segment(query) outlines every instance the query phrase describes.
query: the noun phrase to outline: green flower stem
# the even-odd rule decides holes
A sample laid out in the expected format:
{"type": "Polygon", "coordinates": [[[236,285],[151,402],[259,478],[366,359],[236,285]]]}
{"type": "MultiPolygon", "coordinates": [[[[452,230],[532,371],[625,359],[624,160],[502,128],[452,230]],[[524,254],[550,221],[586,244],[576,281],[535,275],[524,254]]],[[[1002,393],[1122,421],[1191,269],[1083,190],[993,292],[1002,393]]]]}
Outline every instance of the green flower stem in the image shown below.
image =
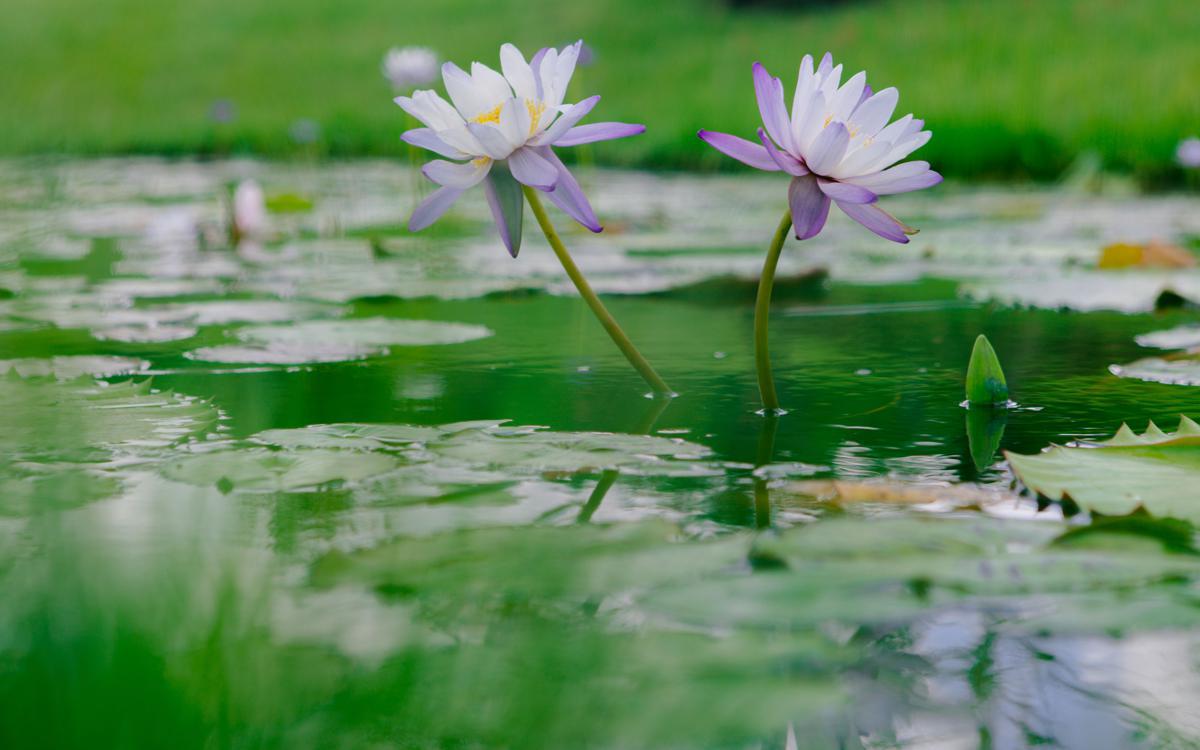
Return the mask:
{"type": "Polygon", "coordinates": [[[572,259],[549,218],[535,190],[523,185],[524,194],[542,230],[564,269],[589,307],[626,358],[657,394],[668,395],[672,393],[669,387],[637,349],[595,293],[572,259]]]}
{"type": "Polygon", "coordinates": [[[778,226],[768,251],[760,278],[755,307],[754,336],[755,357],[759,388],[764,408],[769,416],[778,413],[780,406],[771,369],[768,341],[768,331],[771,295],[779,256],[792,224],[790,212],[785,212],[778,226]]]}

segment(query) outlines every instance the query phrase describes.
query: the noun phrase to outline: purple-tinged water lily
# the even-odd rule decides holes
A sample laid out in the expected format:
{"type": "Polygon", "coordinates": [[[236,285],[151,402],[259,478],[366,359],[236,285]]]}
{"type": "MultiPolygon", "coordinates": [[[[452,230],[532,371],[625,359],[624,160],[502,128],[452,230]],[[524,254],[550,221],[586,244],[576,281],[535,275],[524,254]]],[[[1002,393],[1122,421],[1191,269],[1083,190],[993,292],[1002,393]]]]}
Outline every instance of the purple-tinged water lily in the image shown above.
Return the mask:
{"type": "Polygon", "coordinates": [[[825,225],[832,202],[850,217],[881,237],[904,244],[915,231],[878,206],[878,196],[919,190],[943,181],[923,160],[896,164],[928,141],[931,134],[910,114],[888,125],[898,101],[898,91],[892,87],[876,93],[867,85],[864,71],[841,83],[842,65],[835,66],[828,52],[815,69],[812,56],[803,57],[790,113],[785,106],[783,84],[758,63],[753,66],[753,82],[763,125],[758,131],[758,144],[729,134],[700,130],[698,136],[721,152],[758,169],[789,173],[788,207],[778,225],[764,263],[755,304],[754,345],[758,382],[766,416],[783,413],[775,388],[768,349],[768,323],[774,275],[789,229],[801,240],[816,236],[825,225]]]}
{"type": "Polygon", "coordinates": [[[758,63],[753,65],[753,80],[763,125],[758,131],[758,143],[723,133],[701,130],[698,136],[721,152],[751,166],[768,171],[782,171],[792,176],[788,194],[792,223],[797,239],[808,239],[817,235],[825,225],[831,202],[860,224],[882,237],[900,243],[908,243],[908,235],[916,232],[876,205],[879,196],[913,191],[939,184],[943,178],[922,160],[896,164],[928,141],[932,133],[922,130],[924,122],[909,114],[888,125],[899,98],[895,87],[873,93],[861,71],[841,84],[843,65],[835,66],[828,52],[815,69],[811,54],[803,58],[790,112],[785,106],[783,84],[758,63]]]}
{"type": "Polygon", "coordinates": [[[423,165],[424,176],[441,186],[415,209],[408,226],[415,232],[433,223],[468,189],[482,182],[502,240],[514,258],[520,249],[524,203],[521,184],[545,193],[552,202],[587,229],[597,233],[603,229],[578,183],[551,149],[637,135],[645,130],[643,125],[612,122],[577,125],[600,100],[597,95],[572,104],[562,102],[583,45],[581,41],[562,49],[541,49],[529,62],[513,44],[504,44],[500,51],[501,73],[475,61],[469,74],[452,63],[443,64],[442,75],[452,105],[432,90],[422,90],[394,99],[403,109],[426,126],[405,132],[402,140],[446,157],[423,165]]]}

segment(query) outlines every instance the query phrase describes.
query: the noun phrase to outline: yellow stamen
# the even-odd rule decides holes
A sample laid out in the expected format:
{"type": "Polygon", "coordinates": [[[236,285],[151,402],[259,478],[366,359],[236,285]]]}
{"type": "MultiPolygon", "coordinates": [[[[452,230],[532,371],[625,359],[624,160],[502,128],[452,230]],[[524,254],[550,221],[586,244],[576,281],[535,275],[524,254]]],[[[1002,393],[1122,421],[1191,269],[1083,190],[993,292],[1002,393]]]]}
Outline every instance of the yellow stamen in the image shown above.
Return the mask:
{"type": "Polygon", "coordinates": [[[486,124],[490,123],[499,125],[500,119],[500,115],[503,104],[501,104],[486,112],[478,115],[472,119],[473,122],[481,124],[486,124]]]}
{"type": "Polygon", "coordinates": [[[542,102],[536,102],[526,99],[525,103],[531,119],[530,132],[531,136],[536,131],[541,115],[546,111],[546,105],[542,102]]]}

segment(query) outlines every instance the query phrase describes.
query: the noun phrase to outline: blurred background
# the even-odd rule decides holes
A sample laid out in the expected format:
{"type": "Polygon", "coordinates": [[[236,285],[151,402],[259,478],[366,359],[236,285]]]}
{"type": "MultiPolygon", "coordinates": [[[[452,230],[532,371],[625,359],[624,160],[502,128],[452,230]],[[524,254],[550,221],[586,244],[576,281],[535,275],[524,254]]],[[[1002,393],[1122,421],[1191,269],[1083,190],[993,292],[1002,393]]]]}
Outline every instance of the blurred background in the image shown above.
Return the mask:
{"type": "Polygon", "coordinates": [[[898,113],[912,111],[934,125],[935,138],[921,154],[950,177],[1048,180],[1060,176],[1082,157],[1153,186],[1182,180],[1175,152],[1181,140],[1200,131],[1200,95],[1195,88],[1200,62],[1200,9],[1185,0],[1038,0],[995,2],[948,0],[807,1],[789,0],[594,0],[590,2],[443,0],[432,2],[373,0],[201,0],[155,3],[142,0],[5,0],[0,36],[0,152],[7,154],[62,152],[289,156],[296,153],[340,156],[402,154],[404,121],[380,64],[392,46],[425,45],[442,59],[496,63],[498,43],[509,39],[527,51],[584,38],[592,53],[592,62],[575,76],[575,94],[603,92],[600,118],[645,122],[646,136],[597,148],[593,157],[601,164],[678,169],[736,169],[694,137],[698,127],[751,134],[758,121],[750,80],[750,64],[759,59],[789,85],[802,54],[830,51],[852,71],[867,69],[876,88],[895,84],[903,94],[898,113]]]}

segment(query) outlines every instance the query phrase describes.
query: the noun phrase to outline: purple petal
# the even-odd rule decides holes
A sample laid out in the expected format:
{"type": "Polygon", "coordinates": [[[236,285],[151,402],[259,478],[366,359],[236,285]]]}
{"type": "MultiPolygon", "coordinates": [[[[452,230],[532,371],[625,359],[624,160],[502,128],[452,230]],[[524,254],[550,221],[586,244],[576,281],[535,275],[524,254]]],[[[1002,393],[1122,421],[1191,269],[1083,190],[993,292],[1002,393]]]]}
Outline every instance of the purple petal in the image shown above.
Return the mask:
{"type": "Polygon", "coordinates": [[[824,194],[841,203],[867,204],[877,200],[877,195],[871,191],[861,186],[820,178],[818,182],[818,186],[824,194]]]}
{"type": "Polygon", "coordinates": [[[877,205],[873,204],[860,204],[848,203],[839,201],[838,205],[840,209],[853,219],[874,233],[886,239],[902,244],[909,242],[907,227],[877,205]]]}
{"type": "Polygon", "coordinates": [[[524,207],[524,197],[520,186],[507,169],[497,168],[492,171],[484,184],[486,197],[501,238],[512,257],[516,258],[521,245],[524,207]]]}
{"type": "Polygon", "coordinates": [[[421,202],[413,212],[408,225],[409,230],[414,232],[419,231],[429,226],[444,214],[463,193],[462,189],[447,187],[441,187],[421,202]]]}
{"type": "Polygon", "coordinates": [[[846,128],[841,122],[836,122],[824,127],[814,140],[806,155],[807,167],[816,174],[827,174],[840,163],[848,148],[850,137],[846,128]]]}
{"type": "Polygon", "coordinates": [[[435,160],[423,165],[421,172],[431,180],[440,185],[464,190],[477,184],[485,177],[490,169],[492,163],[489,159],[479,164],[475,161],[463,163],[457,163],[441,160],[435,160]]]}
{"type": "Polygon", "coordinates": [[[554,191],[547,193],[547,198],[576,221],[589,230],[596,233],[602,232],[602,228],[590,204],[578,183],[550,147],[542,147],[537,149],[538,154],[556,167],[559,176],[554,191]]]}
{"type": "Polygon", "coordinates": [[[822,229],[827,219],[831,201],[829,197],[822,192],[818,186],[816,177],[810,176],[793,178],[789,186],[788,196],[793,225],[797,239],[804,240],[816,236],[822,229]]]}
{"type": "Polygon", "coordinates": [[[753,68],[753,77],[756,96],[763,124],[771,138],[785,150],[790,149],[792,145],[788,115],[784,102],[782,82],[777,78],[772,78],[761,63],[755,62],[753,68]]]}
{"type": "Polygon", "coordinates": [[[554,189],[558,178],[558,171],[552,164],[529,147],[524,147],[514,151],[507,160],[513,176],[521,183],[543,191],[550,191],[554,189]]]}
{"type": "Polygon", "coordinates": [[[466,154],[442,140],[431,128],[415,128],[402,134],[401,139],[405,142],[423,149],[431,151],[447,158],[456,159],[468,158],[466,154]]]}
{"type": "Polygon", "coordinates": [[[569,110],[558,117],[551,126],[530,142],[533,145],[555,145],[558,138],[562,136],[591,111],[600,99],[600,95],[594,95],[571,106],[569,110]]]}
{"type": "Polygon", "coordinates": [[[822,76],[828,75],[831,71],[833,67],[833,59],[830,52],[826,52],[820,62],[817,71],[817,75],[822,76]]]}
{"type": "Polygon", "coordinates": [[[764,148],[775,163],[784,171],[794,176],[803,176],[809,174],[809,170],[805,167],[803,163],[790,154],[780,150],[773,143],[764,130],[760,128],[757,133],[764,148]]]}
{"type": "Polygon", "coordinates": [[[542,81],[540,73],[541,65],[543,59],[549,50],[546,46],[536,52],[530,60],[530,66],[534,74],[534,78],[536,83],[537,97],[540,101],[544,94],[542,81]]]}
{"type": "Polygon", "coordinates": [[[853,109],[855,109],[867,100],[873,95],[873,88],[869,84],[865,84],[862,92],[858,101],[855,105],[853,109]]]}
{"type": "Polygon", "coordinates": [[[646,129],[645,125],[614,122],[605,122],[574,127],[557,139],[553,145],[560,146],[572,146],[627,137],[643,133],[646,129]]]}
{"type": "Polygon", "coordinates": [[[939,184],[944,178],[938,173],[929,169],[929,163],[922,160],[903,163],[878,173],[849,179],[848,181],[866,188],[879,195],[895,194],[919,190],[939,184]]]}
{"type": "Polygon", "coordinates": [[[733,135],[713,131],[699,130],[698,137],[722,153],[752,167],[767,171],[779,171],[780,167],[770,155],[763,146],[733,135]]]}

